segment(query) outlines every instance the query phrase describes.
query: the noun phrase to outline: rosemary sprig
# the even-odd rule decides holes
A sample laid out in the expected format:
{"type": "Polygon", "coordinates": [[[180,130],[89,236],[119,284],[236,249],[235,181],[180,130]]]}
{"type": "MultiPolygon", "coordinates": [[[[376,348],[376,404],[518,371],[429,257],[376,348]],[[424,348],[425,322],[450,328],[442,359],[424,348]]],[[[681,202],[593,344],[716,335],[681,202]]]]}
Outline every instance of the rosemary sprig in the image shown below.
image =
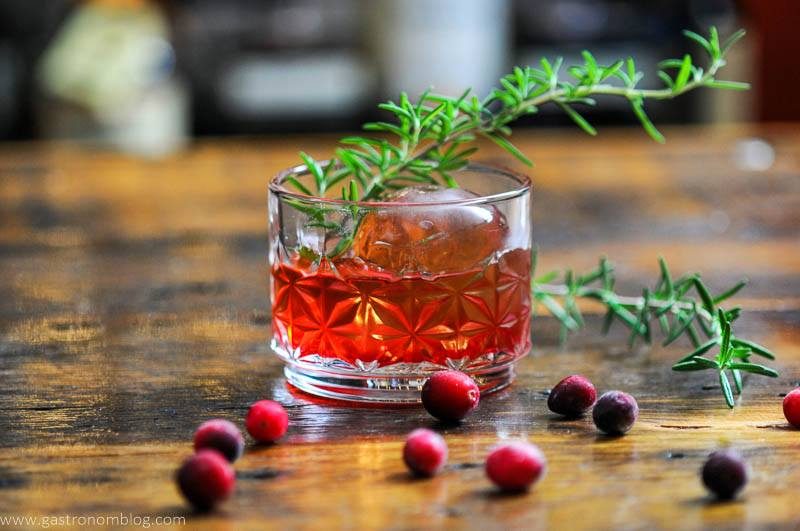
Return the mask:
{"type": "Polygon", "coordinates": [[[597,268],[583,275],[577,275],[568,269],[562,276],[554,271],[538,277],[532,276],[532,296],[535,303],[542,306],[560,322],[560,336],[563,341],[567,334],[582,327],[583,321],[577,299],[590,299],[600,302],[606,309],[602,332],[606,334],[613,323],[617,320],[630,329],[629,343],[632,347],[638,338],[650,344],[656,326],[662,331],[664,345],[668,345],[684,335],[693,343],[694,350],[680,359],[671,368],[676,371],[693,371],[710,369],[716,371],[727,405],[734,408],[734,395],[742,392],[742,371],[775,378],[779,374],[771,368],[749,361],[752,355],[774,360],[774,354],[762,345],[732,335],[731,325],[740,316],[740,307],[724,310],[719,305],[740,291],[747,284],[744,279],[717,296],[712,296],[699,274],[688,274],[674,280],[664,259],[659,257],[660,277],[652,290],[645,288],[641,297],[630,297],[617,294],[614,289],[616,281],[612,267],[606,259],[602,258],[597,268]],[[704,357],[716,347],[719,352],[712,358],[704,357]],[[551,284],[559,275],[564,279],[561,283],[551,284]],[[730,385],[729,375],[733,377],[734,387],[730,385]],[[701,340],[701,332],[706,338],[701,340]]]}
{"type": "Polygon", "coordinates": [[[394,142],[384,139],[353,136],[342,139],[335,157],[324,166],[303,152],[301,157],[312,178],[311,186],[305,185],[295,176],[285,181],[304,194],[322,196],[344,181],[349,180],[344,199],[348,201],[366,201],[379,199],[385,192],[416,184],[439,184],[452,187],[458,186],[452,172],[465,166],[478,148],[468,145],[479,137],[487,138],[527,165],[533,164],[509,139],[512,132],[509,125],[522,116],[535,113],[546,104],[557,104],[582,130],[594,136],[598,131],[576,110],[579,105],[595,106],[594,95],[625,97],[647,133],[658,142],[665,141],[645,112],[644,101],[671,99],[700,87],[737,90],[749,89],[748,83],[716,79],[717,72],[725,65],[725,57],[731,46],[745,35],[741,29],[721,44],[716,28],[711,27],[707,38],[687,30],[683,33],[702,48],[708,56],[707,68],[696,65],[690,54],[660,62],[658,74],[665,86],[659,89],[641,89],[637,86],[645,75],[637,69],[633,58],[621,59],[610,65],[600,65],[589,51],[583,51],[583,63],[565,68],[570,80],[561,75],[563,60],[542,58],[538,67],[518,67],[500,80],[501,86],[482,99],[468,90],[457,98],[426,92],[414,104],[404,92],[396,102],[381,103],[379,108],[393,115],[394,120],[369,123],[363,129],[396,137],[394,142]]]}

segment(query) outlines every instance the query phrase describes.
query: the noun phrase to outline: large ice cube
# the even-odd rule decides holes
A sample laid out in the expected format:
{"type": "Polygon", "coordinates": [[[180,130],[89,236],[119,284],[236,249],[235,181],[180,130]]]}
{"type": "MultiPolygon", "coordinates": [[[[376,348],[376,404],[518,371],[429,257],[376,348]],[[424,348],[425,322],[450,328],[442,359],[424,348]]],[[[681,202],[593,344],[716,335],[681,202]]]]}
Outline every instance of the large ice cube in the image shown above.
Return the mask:
{"type": "MultiPolygon", "coordinates": [[[[502,248],[508,229],[505,218],[493,205],[434,205],[414,206],[378,209],[365,215],[355,236],[354,251],[358,257],[398,274],[419,273],[440,273],[465,270],[474,267],[502,248]]],[[[479,196],[464,189],[425,186],[406,188],[388,197],[385,201],[403,203],[436,203],[446,201],[473,199],[479,196]]]]}

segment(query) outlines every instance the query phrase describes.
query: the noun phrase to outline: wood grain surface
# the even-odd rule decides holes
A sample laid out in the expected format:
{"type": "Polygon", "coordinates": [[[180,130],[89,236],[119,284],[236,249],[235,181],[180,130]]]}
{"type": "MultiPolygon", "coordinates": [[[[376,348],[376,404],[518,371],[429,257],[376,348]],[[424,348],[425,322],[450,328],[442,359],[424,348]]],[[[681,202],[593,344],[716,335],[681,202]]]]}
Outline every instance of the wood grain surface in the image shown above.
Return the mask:
{"type": "MultiPolygon", "coordinates": [[[[149,520],[180,515],[192,529],[561,529],[794,528],[800,525],[795,489],[800,477],[800,432],[790,429],[781,415],[781,396],[800,381],[800,124],[788,126],[667,129],[668,145],[653,144],[639,131],[605,131],[597,140],[555,130],[519,134],[519,144],[535,161],[534,232],[543,268],[591,266],[605,253],[616,263],[622,291],[634,294],[657,277],[656,256],[663,255],[677,272],[700,270],[711,286],[718,289],[746,275],[752,283],[737,300],[745,310],[738,331],[778,352],[779,379],[749,377],[736,410],[727,410],[712,373],[675,374],[668,369],[688,345],[627,350],[623,329],[601,337],[598,318],[590,317],[587,329],[559,348],[554,320],[534,318],[532,354],[521,362],[515,385],[483,400],[478,411],[459,427],[438,426],[423,410],[355,408],[319,401],[288,389],[266,343],[270,333],[266,257],[266,182],[277,170],[295,163],[298,148],[323,157],[334,146],[331,137],[202,141],[186,153],[161,161],[144,161],[72,144],[0,145],[0,517],[131,515],[149,520]],[[251,446],[236,466],[239,477],[235,496],[210,516],[188,512],[173,484],[173,471],[190,452],[193,429],[204,419],[223,416],[240,424],[250,402],[267,397],[282,402],[292,421],[287,439],[274,446],[251,446]],[[600,437],[588,419],[563,421],[546,411],[546,391],[562,377],[575,371],[590,377],[600,390],[623,389],[638,398],[642,417],[631,432],[623,438],[600,437]],[[481,467],[489,447],[506,438],[528,438],[540,446],[549,460],[548,476],[528,495],[500,496],[490,487],[481,467]],[[741,449],[753,468],[752,480],[739,500],[717,504],[706,495],[697,475],[706,454],[725,444],[741,449]],[[399,458],[404,434],[421,425],[441,430],[450,447],[450,466],[433,480],[412,480],[399,458]]],[[[510,164],[498,151],[486,146],[484,160],[510,164]]]]}

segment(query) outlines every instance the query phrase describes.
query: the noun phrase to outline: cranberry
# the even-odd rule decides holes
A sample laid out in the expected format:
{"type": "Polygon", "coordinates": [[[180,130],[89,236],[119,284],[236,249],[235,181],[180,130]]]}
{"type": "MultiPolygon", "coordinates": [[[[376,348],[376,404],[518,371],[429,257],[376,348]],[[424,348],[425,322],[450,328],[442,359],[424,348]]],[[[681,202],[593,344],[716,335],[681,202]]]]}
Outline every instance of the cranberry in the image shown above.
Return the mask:
{"type": "Polygon", "coordinates": [[[741,456],[735,450],[723,450],[714,452],[709,456],[702,469],[702,479],[707,488],[720,499],[732,499],[747,483],[749,473],[747,465],[741,456]]]}
{"type": "Polygon", "coordinates": [[[546,470],[546,459],[537,446],[524,442],[513,442],[498,446],[488,455],[485,466],[486,472],[490,480],[502,490],[508,492],[517,492],[526,490],[543,476],[546,470]]]}
{"type": "Polygon", "coordinates": [[[250,408],[245,420],[245,424],[248,432],[256,441],[264,443],[277,441],[286,433],[288,425],[288,414],[281,404],[270,400],[262,400],[253,404],[250,408]]]}
{"type": "Polygon", "coordinates": [[[621,435],[629,431],[638,417],[639,410],[636,400],[629,394],[619,391],[610,391],[603,394],[597,401],[593,410],[593,420],[598,429],[610,435],[621,435]]]}
{"type": "Polygon", "coordinates": [[[580,416],[592,406],[596,399],[596,390],[592,383],[584,377],[579,375],[571,375],[561,380],[551,391],[548,397],[547,405],[552,412],[569,417],[576,417],[580,416]]]}
{"type": "Polygon", "coordinates": [[[784,397],[783,404],[783,411],[786,419],[794,428],[800,428],[800,387],[790,392],[784,397]]]}
{"type": "Polygon", "coordinates": [[[211,509],[219,502],[229,497],[235,487],[235,475],[234,470],[222,454],[212,449],[203,449],[187,459],[177,472],[177,483],[184,497],[197,509],[203,511],[211,509]]]}
{"type": "Polygon", "coordinates": [[[245,442],[240,430],[230,421],[222,419],[212,419],[201,424],[194,434],[194,447],[196,451],[207,448],[219,451],[229,462],[233,462],[239,458],[243,453],[245,442]]]}
{"type": "Polygon", "coordinates": [[[403,451],[403,459],[408,468],[416,475],[424,477],[432,477],[442,470],[447,460],[448,450],[445,440],[437,433],[429,429],[422,428],[412,431],[408,436],[403,451]]]}
{"type": "Polygon", "coordinates": [[[465,373],[453,370],[446,370],[433,374],[423,386],[421,396],[423,406],[433,416],[443,421],[450,422],[460,421],[476,408],[480,399],[480,391],[476,383],[465,373]]]}

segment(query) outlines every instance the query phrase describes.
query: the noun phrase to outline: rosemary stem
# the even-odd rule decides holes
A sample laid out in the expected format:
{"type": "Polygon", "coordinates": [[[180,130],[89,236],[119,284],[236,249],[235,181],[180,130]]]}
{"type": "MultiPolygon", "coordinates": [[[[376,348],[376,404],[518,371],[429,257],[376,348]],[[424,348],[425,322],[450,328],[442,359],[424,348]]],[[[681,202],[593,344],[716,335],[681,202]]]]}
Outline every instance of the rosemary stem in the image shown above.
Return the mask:
{"type": "MultiPolygon", "coordinates": [[[[644,297],[620,295],[612,291],[591,287],[580,286],[575,292],[575,297],[597,300],[606,304],[610,303],[625,307],[641,310],[645,302],[644,297]]],[[[655,310],[669,307],[672,313],[676,313],[681,310],[688,310],[694,307],[699,315],[711,322],[713,317],[705,309],[697,307],[690,302],[678,301],[669,301],[651,298],[647,300],[648,308],[655,310]]],[[[562,284],[547,284],[533,283],[533,294],[539,293],[559,297],[570,295],[569,287],[562,284]]]]}

